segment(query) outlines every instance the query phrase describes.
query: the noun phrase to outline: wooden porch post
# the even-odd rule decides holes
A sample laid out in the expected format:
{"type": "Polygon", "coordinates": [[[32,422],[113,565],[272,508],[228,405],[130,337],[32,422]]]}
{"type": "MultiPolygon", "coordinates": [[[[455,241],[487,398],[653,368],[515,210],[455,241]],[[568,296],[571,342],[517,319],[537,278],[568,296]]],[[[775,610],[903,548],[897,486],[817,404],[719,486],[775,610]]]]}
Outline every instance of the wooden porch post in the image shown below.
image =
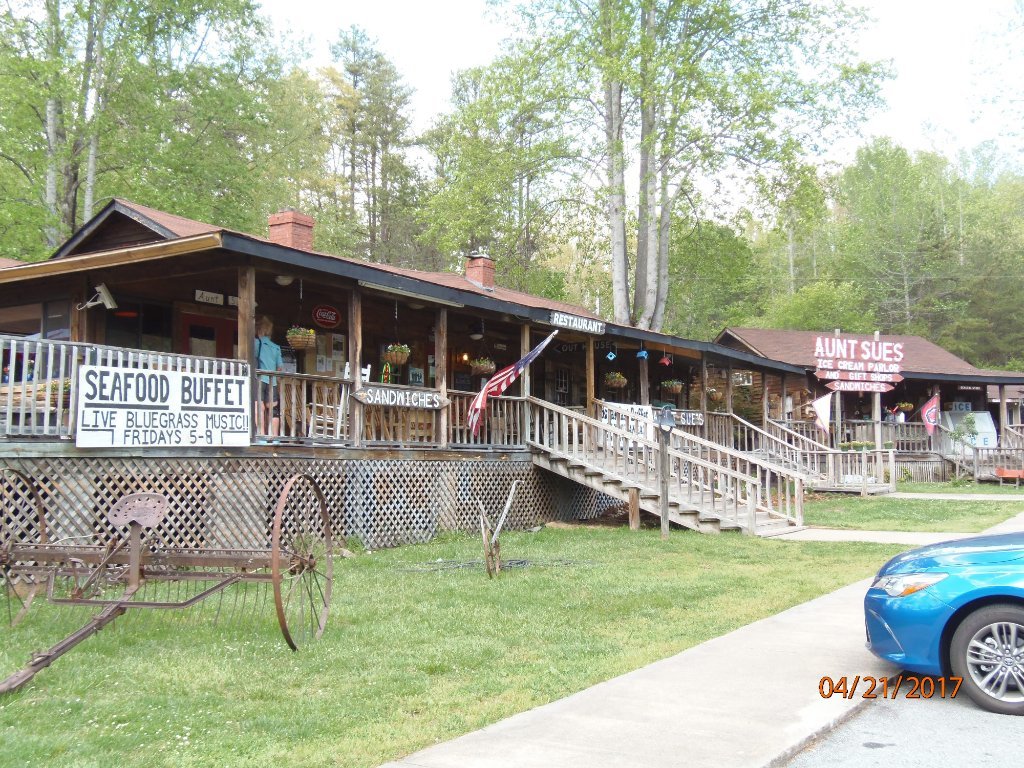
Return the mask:
{"type": "Polygon", "coordinates": [[[593,337],[588,337],[586,343],[586,414],[594,417],[595,383],[596,377],[595,346],[593,337]]]}
{"type": "MultiPolygon", "coordinates": [[[[353,393],[362,389],[362,316],[361,293],[357,288],[352,290],[349,305],[349,332],[350,368],[353,379],[353,393]]],[[[353,397],[350,404],[349,432],[354,445],[359,447],[363,442],[365,425],[363,404],[353,397]]]]}
{"type": "MultiPolygon", "coordinates": [[[[998,385],[999,399],[999,446],[1005,446],[1005,439],[1006,429],[1008,422],[1008,406],[1006,392],[1006,388],[1004,384],[998,385]]],[[[983,385],[983,392],[985,392],[985,399],[987,402],[987,385],[983,385]]]]}
{"type": "Polygon", "coordinates": [[[254,354],[254,343],[256,330],[255,321],[256,300],[255,289],[255,269],[251,266],[238,268],[237,282],[238,300],[237,314],[238,336],[238,352],[240,359],[252,362],[254,354]]]}
{"type": "MultiPolygon", "coordinates": [[[[520,358],[524,357],[531,351],[531,328],[530,324],[523,324],[520,331],[520,358]]],[[[520,430],[521,440],[524,445],[530,436],[530,406],[524,402],[524,406],[522,412],[520,430]]],[[[521,389],[524,399],[530,396],[532,389],[532,383],[531,366],[527,365],[523,371],[521,378],[521,389]]]]}
{"type": "MultiPolygon", "coordinates": [[[[447,399],[447,363],[448,345],[447,341],[448,329],[448,313],[446,308],[442,307],[437,310],[435,321],[435,342],[434,353],[435,385],[442,399],[447,399]]],[[[440,409],[437,427],[440,433],[434,437],[441,447],[447,447],[449,443],[448,437],[449,431],[450,405],[440,409]]]]}
{"type": "MultiPolygon", "coordinates": [[[[238,354],[241,359],[250,363],[250,399],[252,403],[248,406],[253,409],[255,404],[260,398],[259,385],[256,373],[258,362],[254,360],[255,354],[254,346],[256,329],[255,322],[256,299],[255,294],[255,269],[252,265],[237,268],[237,289],[238,297],[237,316],[238,354]]],[[[257,413],[252,409],[250,423],[250,437],[257,432],[257,413]]],[[[264,421],[262,412],[260,412],[260,423],[264,421]]],[[[260,403],[259,408],[264,408],[260,403]]]]}
{"type": "Polygon", "coordinates": [[[734,411],[733,396],[734,396],[733,387],[733,365],[731,360],[727,363],[726,376],[726,382],[725,387],[726,391],[727,413],[731,415],[734,411]]]}
{"type": "Polygon", "coordinates": [[[640,405],[650,405],[650,390],[648,358],[641,358],[637,360],[638,364],[639,386],[639,395],[640,405]]]}
{"type": "Polygon", "coordinates": [[[707,438],[709,431],[709,424],[707,404],[707,366],[706,357],[702,354],[701,360],[700,379],[700,395],[699,406],[704,418],[704,425],[702,428],[702,437],[707,438]]]}
{"type": "Polygon", "coordinates": [[[874,441],[876,450],[881,450],[883,441],[882,436],[881,398],[881,393],[875,392],[872,396],[872,419],[874,423],[874,441]]]}
{"type": "Polygon", "coordinates": [[[766,428],[770,417],[770,413],[768,399],[768,386],[767,379],[768,375],[767,370],[761,370],[761,390],[762,412],[762,428],[766,428]]]}

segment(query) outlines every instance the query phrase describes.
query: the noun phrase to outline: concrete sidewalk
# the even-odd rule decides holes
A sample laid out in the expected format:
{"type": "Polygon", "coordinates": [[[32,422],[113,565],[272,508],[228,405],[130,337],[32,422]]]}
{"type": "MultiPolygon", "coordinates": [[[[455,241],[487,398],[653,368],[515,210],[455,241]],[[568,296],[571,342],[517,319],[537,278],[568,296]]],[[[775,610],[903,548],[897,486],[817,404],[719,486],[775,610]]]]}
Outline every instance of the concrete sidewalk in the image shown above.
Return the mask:
{"type": "MultiPolygon", "coordinates": [[[[874,657],[864,646],[862,599],[871,581],[866,579],[704,643],[672,657],[466,735],[387,764],[384,768],[666,768],[677,766],[727,768],[759,768],[783,763],[817,736],[829,730],[866,704],[864,699],[822,698],[818,690],[822,677],[885,676],[897,672],[894,667],[874,657]]],[[[1023,514],[995,528],[1024,531],[1023,514]]],[[[835,540],[858,540],[856,531],[841,531],[835,540]]],[[[938,534],[944,539],[956,538],[956,534],[938,534]]]]}

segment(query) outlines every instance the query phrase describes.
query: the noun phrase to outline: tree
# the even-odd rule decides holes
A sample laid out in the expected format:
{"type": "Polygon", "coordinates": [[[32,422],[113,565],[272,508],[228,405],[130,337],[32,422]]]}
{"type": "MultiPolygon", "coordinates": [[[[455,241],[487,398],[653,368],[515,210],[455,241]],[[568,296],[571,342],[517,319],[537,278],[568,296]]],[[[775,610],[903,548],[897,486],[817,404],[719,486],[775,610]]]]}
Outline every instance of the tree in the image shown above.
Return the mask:
{"type": "Polygon", "coordinates": [[[679,203],[695,198],[694,190],[729,171],[759,169],[788,162],[841,122],[861,116],[875,97],[880,70],[854,62],[847,43],[860,17],[841,2],[814,2],[810,0],[722,0],[713,3],[653,0],[534,0],[523,10],[532,36],[517,51],[523,66],[542,57],[557,63],[536,87],[556,93],[564,134],[571,137],[579,160],[578,179],[601,177],[599,198],[606,209],[615,321],[659,329],[663,322],[667,295],[672,216],[679,203]],[[637,188],[636,222],[630,222],[628,189],[637,188]],[[632,168],[634,184],[626,183],[632,168]]]}
{"type": "Polygon", "coordinates": [[[369,259],[394,263],[403,260],[411,249],[416,230],[412,213],[419,185],[415,172],[405,159],[410,121],[408,115],[410,92],[393,64],[376,49],[376,44],[358,26],[339,32],[339,39],[332,47],[332,54],[342,69],[326,71],[325,75],[338,97],[335,103],[338,115],[331,121],[333,152],[348,168],[342,172],[342,163],[334,165],[334,173],[343,172],[347,176],[349,220],[359,224],[364,238],[362,248],[369,259]]]}
{"type": "Polygon", "coordinates": [[[540,285],[542,295],[551,295],[547,281],[538,281],[536,275],[556,222],[561,194],[549,181],[565,163],[563,140],[539,94],[532,92],[530,85],[545,62],[535,60],[525,69],[500,58],[492,67],[461,72],[454,80],[454,114],[441,120],[423,139],[434,161],[434,183],[421,214],[427,238],[440,252],[457,255],[484,249],[494,260],[503,285],[524,290],[530,285],[540,285]]]}
{"type": "MultiPolygon", "coordinates": [[[[0,125],[5,202],[0,204],[0,222],[8,224],[20,216],[19,226],[45,234],[24,251],[13,253],[7,240],[2,247],[12,255],[41,258],[95,211],[100,199],[116,194],[231,226],[263,226],[271,195],[286,195],[282,181],[254,182],[254,172],[266,171],[264,179],[287,179],[288,159],[296,156],[301,131],[281,136],[275,112],[290,96],[273,88],[281,76],[279,62],[266,45],[266,37],[250,0],[156,0],[142,4],[119,0],[86,0],[76,3],[48,0],[10,4],[0,15],[0,91],[7,113],[0,125]]],[[[26,237],[16,239],[16,247],[25,248],[26,237]]]]}

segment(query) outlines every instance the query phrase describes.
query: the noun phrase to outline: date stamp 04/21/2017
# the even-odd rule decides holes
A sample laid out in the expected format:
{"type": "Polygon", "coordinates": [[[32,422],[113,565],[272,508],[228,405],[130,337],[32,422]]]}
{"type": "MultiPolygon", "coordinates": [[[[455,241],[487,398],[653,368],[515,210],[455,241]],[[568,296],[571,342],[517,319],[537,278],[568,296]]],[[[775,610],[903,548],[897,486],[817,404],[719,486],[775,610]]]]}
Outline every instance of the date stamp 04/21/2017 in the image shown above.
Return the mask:
{"type": "Polygon", "coordinates": [[[825,699],[837,696],[847,699],[853,699],[859,696],[864,699],[888,698],[895,699],[901,695],[908,699],[955,698],[964,678],[955,676],[945,677],[932,677],[901,674],[893,677],[855,676],[844,676],[833,679],[827,676],[821,678],[819,682],[819,695],[825,699]]]}

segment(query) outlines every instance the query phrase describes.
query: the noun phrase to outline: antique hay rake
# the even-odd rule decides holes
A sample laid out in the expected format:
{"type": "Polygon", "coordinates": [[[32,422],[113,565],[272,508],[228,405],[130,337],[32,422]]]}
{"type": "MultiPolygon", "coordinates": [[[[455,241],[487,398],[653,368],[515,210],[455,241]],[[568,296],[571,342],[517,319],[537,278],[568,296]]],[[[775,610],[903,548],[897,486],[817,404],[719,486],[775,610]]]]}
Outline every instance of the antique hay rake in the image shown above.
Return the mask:
{"type": "MultiPolygon", "coordinates": [[[[0,598],[7,603],[6,617],[13,625],[23,618],[40,592],[54,604],[102,608],[83,626],[46,651],[33,654],[27,666],[0,682],[0,694],[17,690],[62,655],[132,609],[187,609],[218,595],[222,604],[225,591],[234,585],[252,584],[271,592],[283,638],[291,649],[321,636],[327,622],[333,579],[333,539],[324,494],[311,476],[297,473],[285,482],[262,533],[270,546],[261,548],[166,545],[157,533],[168,514],[168,499],[160,493],[131,493],[120,497],[91,536],[54,540],[53,527],[45,516],[43,499],[28,477],[14,469],[0,471],[4,499],[0,515],[0,598]]],[[[246,599],[247,586],[232,591],[246,599]]]]}

